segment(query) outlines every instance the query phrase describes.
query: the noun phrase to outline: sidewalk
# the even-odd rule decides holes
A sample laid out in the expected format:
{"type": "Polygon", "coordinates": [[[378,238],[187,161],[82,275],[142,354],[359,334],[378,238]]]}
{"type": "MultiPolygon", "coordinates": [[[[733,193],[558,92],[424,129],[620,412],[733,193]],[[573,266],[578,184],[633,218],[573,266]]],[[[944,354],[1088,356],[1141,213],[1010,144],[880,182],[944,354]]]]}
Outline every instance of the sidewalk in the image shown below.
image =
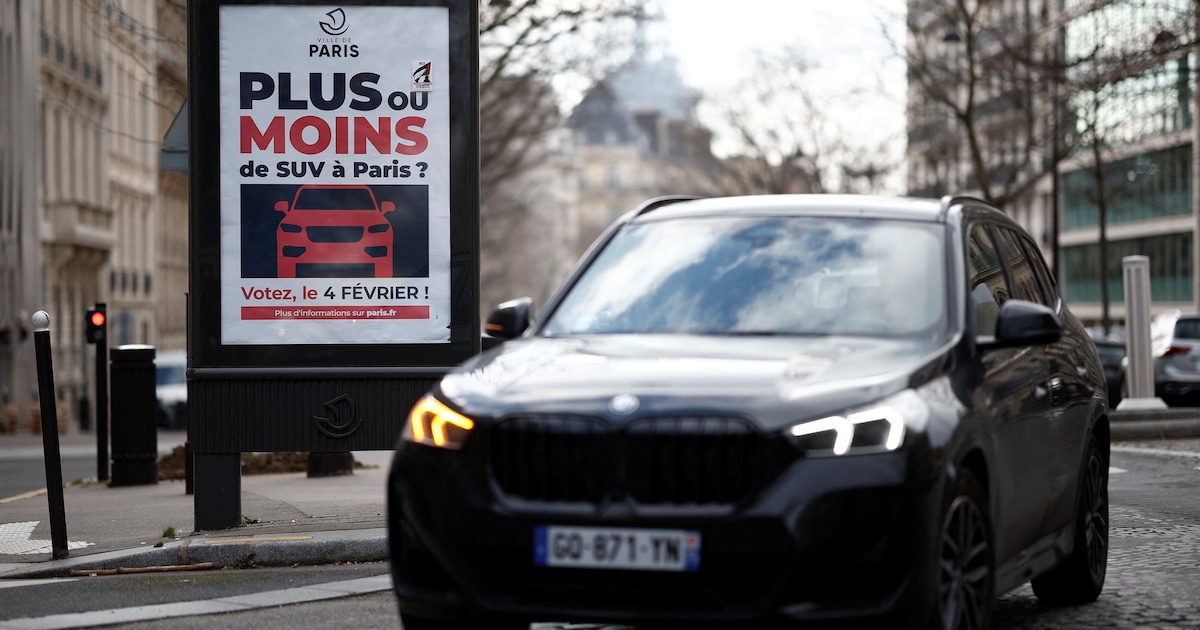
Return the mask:
{"type": "MultiPolygon", "coordinates": [[[[105,569],[183,565],[211,562],[216,566],[269,566],[380,561],[387,559],[386,480],[391,451],[354,451],[354,459],[366,466],[347,476],[310,478],[304,473],[242,476],[242,513],[249,521],[243,528],[195,533],[193,496],[185,494],[184,481],[164,481],[154,485],[110,487],[92,480],[64,487],[68,558],[52,560],[48,499],[44,493],[20,498],[0,497],[0,578],[64,576],[74,569],[105,569]],[[165,529],[173,527],[176,537],[164,537],[165,529]]],[[[1200,437],[1200,408],[1112,412],[1112,441],[1156,440],[1200,437]]],[[[0,461],[43,460],[40,435],[0,434],[0,461]]],[[[65,455],[96,455],[95,434],[74,431],[60,435],[60,451],[65,455]]],[[[184,433],[159,432],[159,454],[165,454],[184,441],[184,433]]]]}
{"type": "MultiPolygon", "coordinates": [[[[356,451],[352,455],[362,466],[351,475],[311,478],[304,473],[241,476],[241,510],[248,524],[234,529],[194,533],[194,496],[186,494],[184,481],[162,481],[152,485],[109,487],[92,479],[64,487],[68,558],[52,559],[49,502],[45,493],[0,498],[0,578],[64,576],[74,569],[103,569],[212,563],[216,566],[269,566],[386,560],[386,478],[392,451],[356,451]],[[163,537],[169,527],[174,529],[175,537],[163,537]]],[[[43,460],[41,435],[0,434],[0,461],[43,460]]],[[[61,454],[96,456],[96,434],[73,431],[59,435],[61,454]]],[[[162,456],[184,441],[182,432],[160,432],[158,446],[162,456]]]]}

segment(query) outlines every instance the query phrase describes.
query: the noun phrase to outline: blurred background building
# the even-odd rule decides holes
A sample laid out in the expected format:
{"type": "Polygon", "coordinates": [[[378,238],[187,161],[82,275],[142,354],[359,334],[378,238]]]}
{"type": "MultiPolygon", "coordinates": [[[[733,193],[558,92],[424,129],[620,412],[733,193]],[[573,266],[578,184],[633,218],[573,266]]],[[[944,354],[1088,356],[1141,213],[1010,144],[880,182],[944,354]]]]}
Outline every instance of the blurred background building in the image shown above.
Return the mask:
{"type": "Polygon", "coordinates": [[[37,309],[50,313],[56,393],[69,420],[86,426],[92,416],[90,370],[94,348],[84,342],[84,311],[98,301],[106,303],[109,320],[109,347],[133,343],[183,349],[187,267],[186,179],[179,173],[163,173],[158,166],[161,136],[186,94],[186,4],[181,0],[5,0],[0,3],[0,104],[0,216],[4,250],[0,263],[0,332],[0,368],[0,391],[20,409],[38,400],[29,318],[37,309]]]}
{"type": "Polygon", "coordinates": [[[907,162],[908,192],[921,197],[968,191],[998,203],[1038,239],[1075,314],[1106,330],[1125,319],[1121,258],[1136,254],[1150,257],[1153,311],[1200,308],[1196,291],[1200,205],[1195,192],[1200,175],[1197,165],[1196,23],[1200,4],[1190,0],[1046,0],[1031,2],[988,0],[966,3],[908,0],[908,137],[907,162]]]}
{"type": "MultiPolygon", "coordinates": [[[[906,191],[919,197],[969,191],[998,203],[1038,239],[1075,311],[1090,324],[1115,325],[1124,319],[1120,258],[1138,253],[1151,257],[1153,310],[1199,308],[1200,225],[1195,26],[1200,5],[1193,0],[1014,0],[906,0],[907,124],[906,191]]],[[[664,193],[705,195],[791,192],[875,192],[898,161],[883,151],[845,146],[859,128],[826,130],[827,110],[865,97],[865,91],[834,105],[805,90],[819,81],[814,60],[794,52],[743,59],[744,70],[719,93],[702,95],[682,79],[668,42],[646,41],[653,1],[605,0],[574,12],[544,3],[481,2],[481,310],[526,294],[540,307],[589,244],[617,216],[664,193]],[[742,140],[740,147],[714,156],[715,128],[742,140]],[[715,101],[726,118],[708,127],[697,113],[715,101]],[[564,77],[573,77],[576,98],[563,97],[564,77]]],[[[36,400],[29,318],[38,308],[51,312],[57,395],[84,421],[93,348],[83,341],[82,313],[96,301],[108,304],[111,346],[139,342],[169,351],[186,345],[188,254],[187,174],[161,164],[162,141],[186,97],[186,0],[0,0],[0,245],[0,395],[16,403],[36,400]]]]}
{"type": "Polygon", "coordinates": [[[35,401],[36,385],[31,316],[39,307],[43,293],[40,233],[41,140],[38,127],[30,123],[38,119],[39,48],[40,34],[38,1],[26,0],[0,3],[0,87],[0,183],[0,403],[15,413],[15,404],[35,401]]]}

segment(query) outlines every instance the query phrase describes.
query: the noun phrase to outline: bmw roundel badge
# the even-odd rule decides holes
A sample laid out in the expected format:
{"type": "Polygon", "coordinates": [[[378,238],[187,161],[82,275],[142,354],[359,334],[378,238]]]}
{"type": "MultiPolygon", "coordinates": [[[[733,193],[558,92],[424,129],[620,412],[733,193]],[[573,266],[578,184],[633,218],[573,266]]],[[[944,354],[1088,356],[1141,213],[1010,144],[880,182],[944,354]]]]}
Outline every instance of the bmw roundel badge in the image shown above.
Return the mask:
{"type": "Polygon", "coordinates": [[[609,404],[609,410],[613,413],[620,415],[626,415],[632,413],[638,409],[640,402],[636,396],[628,394],[621,394],[612,398],[609,404]]]}

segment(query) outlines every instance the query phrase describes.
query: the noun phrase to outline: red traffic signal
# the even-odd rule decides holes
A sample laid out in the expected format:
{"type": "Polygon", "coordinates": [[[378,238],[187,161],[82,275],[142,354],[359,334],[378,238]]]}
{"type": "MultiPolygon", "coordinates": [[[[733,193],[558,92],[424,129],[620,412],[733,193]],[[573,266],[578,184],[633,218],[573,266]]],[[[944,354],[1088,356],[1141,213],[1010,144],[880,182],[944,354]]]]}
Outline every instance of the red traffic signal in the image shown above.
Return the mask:
{"type": "Polygon", "coordinates": [[[85,337],[87,342],[96,344],[105,342],[106,327],[106,314],[103,307],[87,309],[85,320],[85,337]]]}

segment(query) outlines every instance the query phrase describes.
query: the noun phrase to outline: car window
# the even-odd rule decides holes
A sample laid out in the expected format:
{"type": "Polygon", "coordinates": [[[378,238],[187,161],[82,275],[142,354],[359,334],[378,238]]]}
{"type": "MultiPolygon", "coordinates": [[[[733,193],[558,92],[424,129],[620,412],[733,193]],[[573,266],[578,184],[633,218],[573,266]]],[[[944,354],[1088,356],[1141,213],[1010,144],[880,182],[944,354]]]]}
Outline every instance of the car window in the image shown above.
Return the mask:
{"type": "Polygon", "coordinates": [[[378,210],[375,200],[370,191],[364,188],[305,188],[298,193],[293,210],[378,210]]]}
{"type": "Polygon", "coordinates": [[[1029,249],[1021,244],[1024,240],[1016,231],[1003,227],[994,227],[993,232],[997,237],[997,244],[1006,261],[1011,280],[1015,287],[1017,297],[1053,308],[1055,304],[1054,294],[1047,271],[1040,256],[1031,254],[1029,249]]]}
{"type": "Polygon", "coordinates": [[[574,284],[544,325],[543,334],[620,333],[752,334],[837,334],[916,335],[943,329],[946,321],[944,239],[941,226],[913,222],[809,217],[719,217],[640,223],[623,227],[574,284]]]}
{"type": "Polygon", "coordinates": [[[970,231],[968,253],[968,269],[971,290],[970,295],[972,309],[975,319],[977,335],[994,336],[1000,306],[1013,295],[1000,262],[1000,257],[995,244],[987,230],[981,225],[976,224],[970,231]]]}
{"type": "Polygon", "coordinates": [[[1043,297],[1043,304],[1053,309],[1058,306],[1058,292],[1056,282],[1041,253],[1040,249],[1027,237],[1023,237],[1018,240],[1022,245],[1035,275],[1038,279],[1043,297]]]}
{"type": "Polygon", "coordinates": [[[166,364],[156,366],[156,385],[181,384],[186,383],[186,365],[181,365],[166,364]]]}
{"type": "Polygon", "coordinates": [[[1174,336],[1178,339],[1191,339],[1200,340],[1200,319],[1189,319],[1181,318],[1175,323],[1174,336]]]}

